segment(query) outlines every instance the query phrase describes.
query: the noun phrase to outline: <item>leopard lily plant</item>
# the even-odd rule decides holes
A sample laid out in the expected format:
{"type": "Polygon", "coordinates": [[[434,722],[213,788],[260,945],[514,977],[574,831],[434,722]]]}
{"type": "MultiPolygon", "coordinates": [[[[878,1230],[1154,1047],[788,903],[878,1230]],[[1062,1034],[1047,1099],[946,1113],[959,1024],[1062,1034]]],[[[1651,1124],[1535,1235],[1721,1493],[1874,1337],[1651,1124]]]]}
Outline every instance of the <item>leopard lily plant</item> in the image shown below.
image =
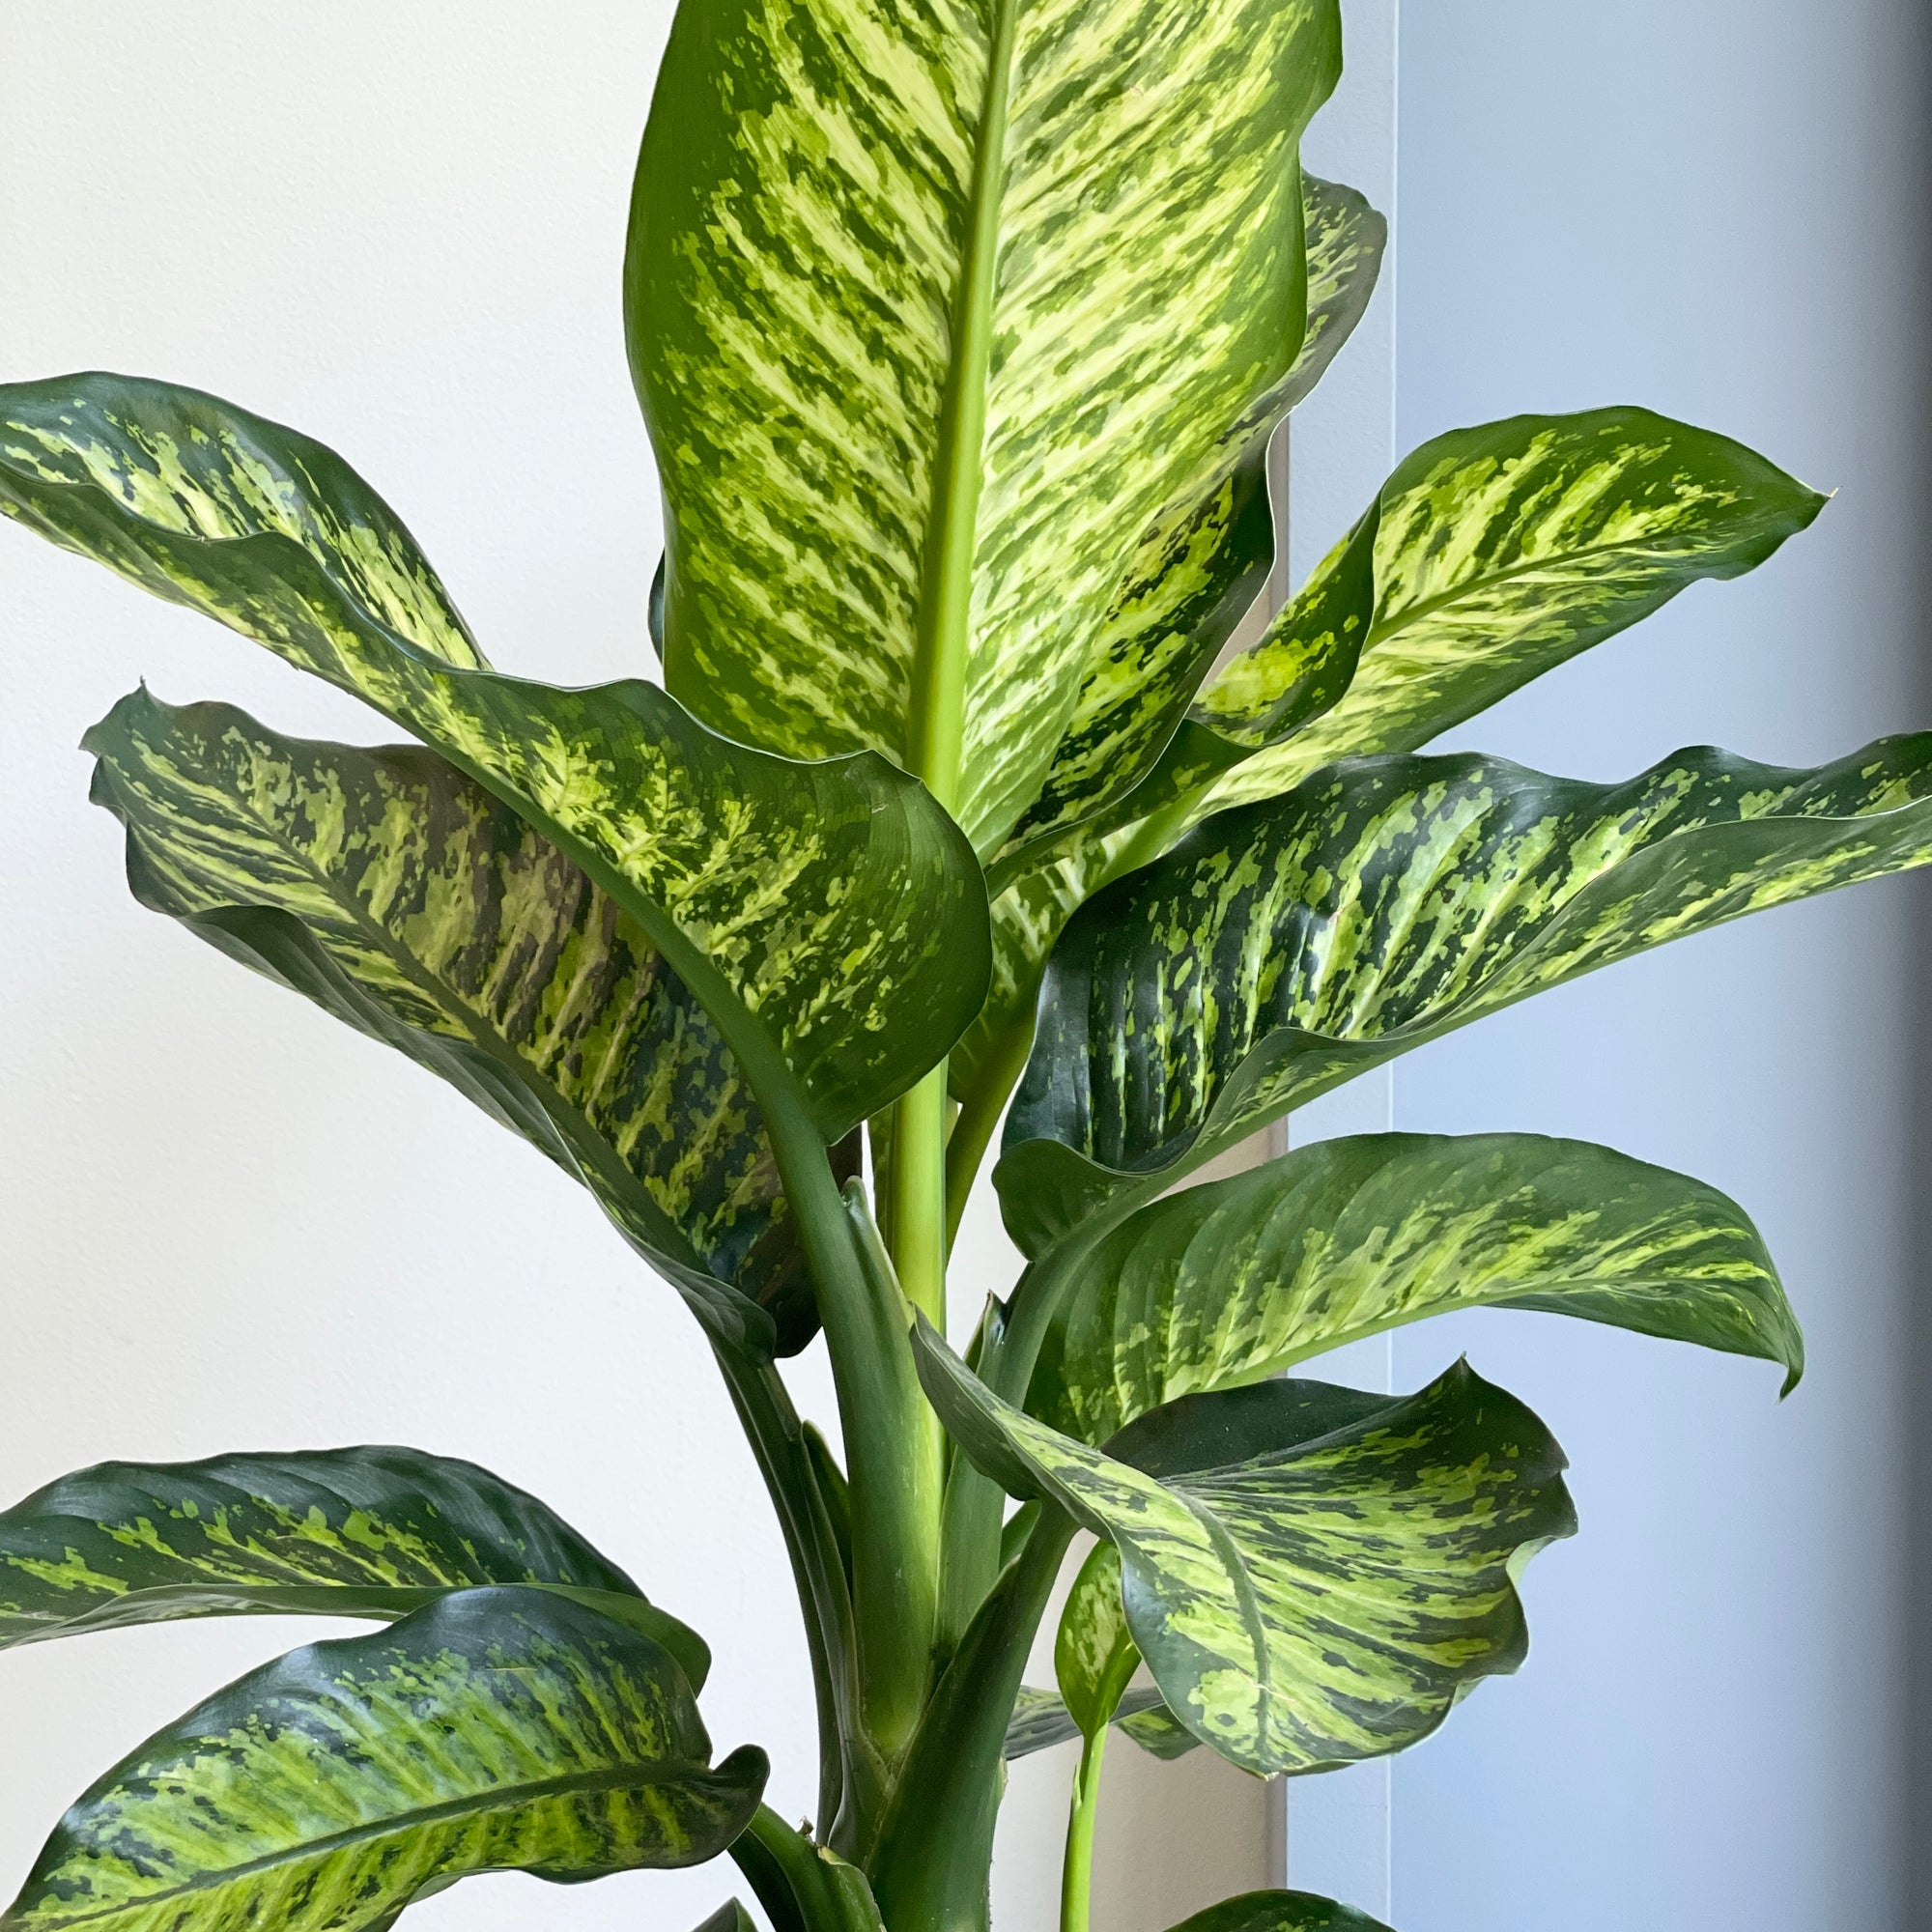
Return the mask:
{"type": "MultiPolygon", "coordinates": [[[[1086,1926],[1097,1773],[1111,1726],[1164,1756],[1204,1745],[1255,1775],[1311,1774],[1406,1747],[1525,1650],[1521,1564],[1574,1526],[1559,1447],[1535,1414],[1462,1364],[1396,1398],[1302,1378],[1310,1357],[1392,1325],[1476,1305],[1545,1309],[1802,1368],[1799,1325],[1747,1214],[1713,1188],[1600,1147],[1525,1135],[1372,1135],[1313,1144],[1220,1180],[1179,1184],[1297,1105],[1454,1027],[1672,936],[1932,858],[1932,736],[1892,737],[1813,771],[1690,748],[1615,785],[1419,747],[1702,580],[1749,571],[1815,517],[1823,498],[1732,440],[1632,407],[1492,422],[1413,451],[1285,609],[1252,615],[1276,554],[1264,452],[1368,304],[1385,231],[1361,195],[1302,172],[1297,144],[1341,71],[1337,2],[686,0],[669,39],[638,169],[624,282],[630,358],[660,465],[668,551],[648,613],[663,676],[567,690],[493,670],[425,556],[376,493],[324,445],[204,393],[101,373],[0,387],[0,509],[365,700],[416,742],[375,750],[288,738],[231,706],[128,696],[86,737],[138,900],[440,1075],[573,1177],[704,1329],[783,1532],[812,1663],[820,1741],[816,1818],[806,1832],[763,1805],[764,1754],[714,1755],[697,1712],[707,1646],[548,1506],[468,1463],[387,1446],[85,1469],[0,1515],[0,1643],[197,1615],[306,1612],[385,1624],[298,1650],[214,1693],[77,1799],[1,1922],[8,1932],[375,1932],[422,1894],[498,1867],[567,1881],[729,1856],[779,1932],[978,1932],[1006,1758],[1079,1737],[1063,1924],[1086,1926]],[[958,1354],[947,1344],[949,1245],[1001,1119],[994,1186],[1027,1265],[958,1354]],[[1057,1632],[1058,1692],[1023,1685],[1022,1665],[1076,1537],[1092,1539],[1057,1632]],[[838,1411],[823,1436],[796,1412],[780,1365],[824,1336],[838,1411]]],[[[1370,1925],[1347,1905],[1279,1890],[1230,1900],[1188,1924],[1227,1932],[1370,1925]]]]}

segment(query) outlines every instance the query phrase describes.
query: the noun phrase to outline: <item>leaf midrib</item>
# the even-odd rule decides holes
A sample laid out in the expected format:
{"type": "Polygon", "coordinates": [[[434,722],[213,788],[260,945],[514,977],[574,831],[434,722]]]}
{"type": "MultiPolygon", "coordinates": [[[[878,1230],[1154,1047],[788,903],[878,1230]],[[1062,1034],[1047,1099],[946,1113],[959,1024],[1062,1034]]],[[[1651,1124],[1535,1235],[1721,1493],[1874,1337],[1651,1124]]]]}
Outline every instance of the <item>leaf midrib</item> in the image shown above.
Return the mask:
{"type": "MultiPolygon", "coordinates": [[[[1402,610],[1384,624],[1373,623],[1362,644],[1363,657],[1390,638],[1480,590],[1510,583],[1538,571],[1625,554],[1635,554],[1657,550],[1656,544],[1635,540],[1617,543],[1600,543],[1563,552],[1556,557],[1527,558],[1506,568],[1492,570],[1402,610]]],[[[1353,686],[1334,707],[1339,711],[1355,693],[1353,686]]],[[[1679,554],[1695,556],[1699,550],[1691,548],[1679,554]]],[[[1724,546],[1704,546],[1705,553],[1724,546]]],[[[1317,728],[1323,720],[1318,719],[1310,722],[1317,728]]]]}
{"type": "Polygon", "coordinates": [[[1001,211],[1006,170],[1006,137],[1017,0],[993,0],[985,89],[978,128],[971,188],[935,452],[933,492],[922,557],[917,627],[904,760],[949,812],[956,812],[960,784],[973,567],[977,540],[1001,211]]]}
{"type": "Polygon", "coordinates": [[[616,1766],[492,1787],[488,1794],[454,1798],[390,1814],[385,1818],[302,1841],[298,1845],[216,1870],[205,1870],[182,1883],[77,1914],[7,1916],[0,1928],[79,1925],[150,1909],[168,1900],[242,1882],[257,1875],[447,1820],[515,1808],[573,1792],[637,1789],[655,1784],[715,1776],[724,1770],[693,1761],[667,1759],[632,1766],[616,1766]]]}

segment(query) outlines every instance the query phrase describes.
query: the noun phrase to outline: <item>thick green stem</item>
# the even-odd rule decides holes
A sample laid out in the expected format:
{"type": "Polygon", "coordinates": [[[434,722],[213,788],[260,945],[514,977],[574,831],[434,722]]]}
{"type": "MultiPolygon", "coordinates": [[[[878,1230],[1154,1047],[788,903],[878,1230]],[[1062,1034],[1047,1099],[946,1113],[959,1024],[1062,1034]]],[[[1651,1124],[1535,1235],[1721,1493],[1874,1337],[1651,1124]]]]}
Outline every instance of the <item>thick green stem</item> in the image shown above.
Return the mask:
{"type": "MultiPolygon", "coordinates": [[[[861,1724],[865,1742],[889,1764],[909,1741],[926,1697],[937,1596],[939,1485],[937,1459],[907,1452],[932,1435],[931,1412],[917,1379],[908,1337],[909,1314],[860,1202],[856,1221],[833,1176],[824,1142],[809,1120],[781,1096],[764,1100],[768,1131],[815,1287],[838,1398],[850,1491],[853,1600],[861,1724]]],[[[841,1841],[865,1839],[873,1822],[863,1814],[841,1820],[841,1841]]]]}
{"type": "Polygon", "coordinates": [[[901,1773],[870,1867],[873,1887],[888,1932],[986,1932],[992,1838],[1003,1776],[1005,1736],[1033,1640],[1074,1530],[1064,1514],[1048,1510],[984,1603],[936,1690],[901,1773]]]}
{"type": "MultiPolygon", "coordinates": [[[[931,1674],[940,1564],[939,1531],[943,1493],[944,1436],[916,1376],[908,1336],[911,1315],[858,1184],[850,1182],[842,1205],[858,1262],[866,1276],[874,1332],[869,1336],[882,1373],[854,1418],[841,1390],[851,1478],[852,1544],[864,1724],[867,1735],[890,1764],[909,1743],[925,1703],[931,1674]],[[868,1493],[863,1498],[857,1479],[861,1431],[868,1459],[868,1493]]],[[[867,1833],[861,1829],[851,1842],[864,1842],[867,1833]]]]}
{"type": "Polygon", "coordinates": [[[1109,1727],[1104,1721],[1085,1740],[1073,1785],[1063,1870],[1060,1932],[1089,1932],[1094,1847],[1103,1755],[1109,1727]]]}
{"type": "Polygon", "coordinates": [[[946,1067],[943,1061],[895,1104],[886,1224],[890,1231],[891,1253],[901,1291],[912,1305],[925,1314],[942,1334],[946,1326],[946,1268],[951,1231],[946,1219],[946,1067]]]}

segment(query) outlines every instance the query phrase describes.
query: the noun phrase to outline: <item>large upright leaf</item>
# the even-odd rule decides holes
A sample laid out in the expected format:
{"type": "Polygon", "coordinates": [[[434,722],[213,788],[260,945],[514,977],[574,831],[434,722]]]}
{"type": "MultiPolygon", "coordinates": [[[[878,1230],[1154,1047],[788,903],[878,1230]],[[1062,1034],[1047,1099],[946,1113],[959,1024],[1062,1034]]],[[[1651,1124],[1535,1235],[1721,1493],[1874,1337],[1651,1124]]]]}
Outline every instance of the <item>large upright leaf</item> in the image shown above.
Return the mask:
{"type": "Polygon", "coordinates": [[[716,737],[657,688],[635,680],[572,692],[482,671],[463,634],[434,625],[399,587],[435,583],[404,530],[337,459],[309,440],[199,393],[119,377],[86,376],[0,388],[0,510],[167,599],[211,615],[368,701],[435,748],[561,847],[643,929],[708,1011],[767,1103],[780,1084],[795,1088],[820,1133],[835,1141],[934,1065],[981,1002],[987,972],[982,879],[965,839],[918,783],[872,754],[801,766],[716,737]]]}
{"type": "Polygon", "coordinates": [[[1029,1410],[1086,1442],[1102,1442],[1145,1411],[1183,1395],[1258,1380],[1325,1350],[1407,1321],[1465,1307],[1499,1306],[1557,1312],[1781,1363],[1793,1386],[1803,1369],[1803,1338],[1762,1240],[1741,1208],[1714,1188],[1593,1144],[1512,1133],[1460,1137],[1386,1133],[1318,1142],[1253,1170],[1150,1203],[1123,1222],[1084,1261],[1076,1289],[1046,1343],[1026,1403],[1029,1410]]]}
{"type": "Polygon", "coordinates": [[[1432,1731],[1476,1680],[1519,1665],[1527,1642],[1513,1578],[1535,1548],[1575,1529],[1559,1449],[1530,1411],[1459,1364],[1419,1394],[1401,1399],[1289,1379],[1186,1398],[1151,1413],[1102,1450],[1084,1445],[1004,1403],[973,1376],[922,1319],[916,1343],[923,1379],[951,1435],[978,1468],[1018,1495],[1042,1495],[1120,1550],[1126,1624],[1170,1709],[1194,1734],[1232,1760],[1261,1774],[1310,1771],[1399,1749],[1432,1731]]]}
{"type": "Polygon", "coordinates": [[[815,1310],[758,1105],[718,1029],[641,929],[554,843],[431,751],[411,747],[374,751],[284,738],[227,705],[162,706],[143,691],[123,699],[84,741],[99,760],[93,795],[128,826],[130,884],[139,899],[444,1076],[591,1187],[629,1239],[673,1281],[720,1339],[793,1353],[815,1333],[815,1310]]]}
{"type": "Polygon", "coordinates": [[[9,1932],[56,1932],[87,1924],[103,1932],[237,1932],[270,1924],[290,1932],[358,1932],[384,1924],[421,1891],[478,1871],[521,1868],[559,1882],[697,1863],[726,1848],[753,1816],[766,1776],[764,1753],[747,1746],[712,1769],[709,1743],[683,1675],[661,1646],[580,1605],[545,1593],[486,1588],[447,1598],[380,1634],[301,1648],[240,1680],[147,1742],[74,1803],[0,1923],[9,1932]]]}
{"type": "Polygon", "coordinates": [[[1211,787],[1206,810],[1275,794],[1341,756],[1414,749],[1554,666],[1638,621],[1700,578],[1731,579],[1754,568],[1816,517],[1826,498],[1734,440],[1639,409],[1615,408],[1551,417],[1525,415],[1443,435],[1416,448],[1391,475],[1356,530],[1340,542],[1264,638],[1223,669],[1194,711],[1201,724],[1254,753],[1211,787]],[[1352,640],[1347,692],[1310,723],[1282,707],[1332,639],[1352,640]]]}
{"type": "MultiPolygon", "coordinates": [[[[1190,514],[1164,521],[1149,533],[1093,653],[1075,711],[1039,798],[990,872],[993,972],[985,1003],[955,1047],[948,1067],[952,1093],[993,1111],[1003,1104],[1023,1061],[1044,960],[1067,919],[1116,861],[1126,838],[1109,836],[1115,818],[1131,819],[1156,802],[1141,781],[1178,725],[1181,734],[1149,781],[1169,781],[1177,792],[1197,793],[1240,754],[1182,716],[1199,680],[1273,565],[1274,534],[1265,500],[1265,433],[1311,390],[1351,332],[1373,295],[1386,235],[1386,223],[1356,191],[1303,174],[1308,276],[1307,328],[1297,362],[1233,439],[1243,458],[1190,514]],[[1190,748],[1206,747],[1198,772],[1189,763],[1190,748]]],[[[1308,703],[1321,696],[1311,677],[1308,703]]]]}
{"type": "Polygon", "coordinates": [[[541,1501],[472,1463],[406,1448],[365,1446],[332,1451],[228,1455],[177,1465],[108,1463],[60,1478],[0,1515],[0,1648],[150,1622],[226,1614],[314,1614],[388,1619],[404,1616],[454,1591],[489,1584],[540,1584],[569,1593],[651,1635],[675,1657],[695,1689],[702,1688],[710,1659],[701,1638],[644,1600],[634,1582],[541,1501]]]}
{"type": "Polygon", "coordinates": [[[732,734],[806,756],[868,746],[904,757],[929,685],[964,678],[959,817],[980,852],[993,853],[1034,798],[1072,712],[1092,640],[1128,575],[1143,535],[1228,469],[1224,438],[1289,371],[1302,344],[1305,299],[1296,142],[1340,70],[1336,0],[1239,0],[1216,13],[1178,12],[1136,0],[992,0],[924,13],[876,0],[729,0],[681,8],[663,62],[638,172],[625,287],[633,366],[659,458],[669,532],[666,671],[672,690],[732,734]]]}
{"type": "Polygon", "coordinates": [[[1288,375],[1249,409],[1222,444],[1228,467],[1194,497],[1177,502],[1146,532],[1107,618],[1086,649],[1087,667],[1075,705],[1040,791],[992,871],[993,891],[1021,873],[1026,856],[1130,794],[1166,749],[1208,669],[1253,604],[1275,561],[1275,530],[1267,495],[1265,453],[1272,430],[1309,393],[1352,331],[1373,294],[1386,236],[1386,223],[1356,191],[1303,174],[1302,190],[1308,283],[1307,318],[1301,350],[1288,375]]]}
{"type": "Polygon", "coordinates": [[[1033,1055],[1008,1120],[1005,1156],[996,1175],[1009,1229],[1036,1254],[1106,1201],[1138,1203],[1266,1121],[1409,1047],[1577,975],[1740,915],[1932,860],[1932,733],[1883,740],[1838,762],[1809,771],[1760,766],[1704,747],[1683,751],[1622,785],[1551,779],[1499,759],[1465,755],[1346,760],[1287,796],[1210,818],[1168,856],[1092,899],[1066,928],[1048,969],[1033,1055]]]}

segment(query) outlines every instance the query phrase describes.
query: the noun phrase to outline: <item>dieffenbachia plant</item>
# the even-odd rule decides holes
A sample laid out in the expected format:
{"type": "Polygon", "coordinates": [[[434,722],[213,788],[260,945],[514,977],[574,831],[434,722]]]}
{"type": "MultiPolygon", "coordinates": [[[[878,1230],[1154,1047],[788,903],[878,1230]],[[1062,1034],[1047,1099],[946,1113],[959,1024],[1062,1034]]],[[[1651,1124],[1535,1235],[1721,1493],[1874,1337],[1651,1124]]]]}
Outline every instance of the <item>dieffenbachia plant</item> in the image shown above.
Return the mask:
{"type": "MultiPolygon", "coordinates": [[[[181,1616],[302,1612],[384,1626],[298,1650],[218,1692],[108,1772],[63,1819],[2,1924],[8,1932],[370,1932],[466,1873],[512,1866],[562,1881],[729,1855],[778,1932],[980,1932],[1005,1758],[1079,1738],[1063,1924],[1085,1932],[1101,1755],[1112,1728],[1167,1758],[1203,1745],[1256,1775],[1313,1774],[1407,1747],[1525,1650],[1522,1564],[1575,1520],[1545,1423],[1462,1362],[1398,1397],[1304,1378],[1325,1350],[1450,1309],[1548,1310],[1802,1369],[1800,1327],[1750,1219],[1715,1189],[1601,1147],[1511,1133],[1337,1139],[1191,1187],[1189,1176],[1304,1101],[1453,1027],[1681,933],[1932,858],[1932,735],[1888,739],[1810,772],[1691,748],[1621,784],[1576,782],[1427,743],[1700,581],[1752,570],[1818,514],[1823,498],[1732,440],[1632,407],[1502,421],[1443,436],[1409,454],[1285,609],[1257,610],[1277,551],[1265,451],[1370,301],[1384,224],[1359,194],[1302,172],[1297,144],[1341,69],[1337,0],[1235,0],[1219,9],[1061,0],[915,10],[813,0],[689,0],[671,32],[638,169],[624,278],[629,350],[664,488],[666,550],[629,681],[572,691],[496,671],[400,520],[324,445],[203,393],[99,373],[0,386],[0,510],[365,700],[414,741],[375,749],[295,740],[229,706],[128,696],[89,734],[96,800],[121,820],[134,896],[441,1076],[571,1175],[702,1326],[781,1524],[810,1644],[820,1734],[817,1814],[802,1831],[766,1807],[756,1747],[715,1758],[697,1713],[707,1647],[544,1504],[466,1462],[383,1446],[81,1471],[0,1514],[0,1645],[181,1616]],[[946,1343],[949,1247],[1001,1119],[995,1186],[1027,1267],[959,1356],[946,1343]],[[781,1364],[823,1336],[838,1398],[824,1435],[797,1414],[781,1364]],[[1057,1630],[1057,1690],[1022,1684],[1022,1666],[1075,1538],[1089,1539],[1057,1630]]],[[[1226,1900],[1190,1932],[1374,1931],[1350,1905],[1281,1890],[1226,1900]]]]}

